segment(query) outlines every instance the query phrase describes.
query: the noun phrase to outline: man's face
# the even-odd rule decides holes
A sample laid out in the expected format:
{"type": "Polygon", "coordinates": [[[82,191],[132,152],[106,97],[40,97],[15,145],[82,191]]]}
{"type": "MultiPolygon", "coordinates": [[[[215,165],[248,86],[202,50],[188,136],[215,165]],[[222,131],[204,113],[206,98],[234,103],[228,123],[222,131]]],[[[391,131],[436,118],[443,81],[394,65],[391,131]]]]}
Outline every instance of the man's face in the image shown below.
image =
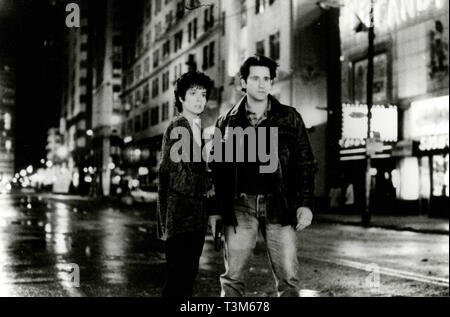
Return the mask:
{"type": "Polygon", "coordinates": [[[272,81],[270,77],[270,71],[268,67],[262,66],[251,66],[249,71],[249,75],[247,81],[241,80],[242,85],[247,91],[247,95],[253,99],[259,101],[263,101],[267,98],[270,93],[272,86],[272,81]]]}
{"type": "Polygon", "coordinates": [[[179,100],[182,102],[183,110],[192,114],[196,115],[200,115],[204,111],[207,101],[207,92],[205,88],[197,87],[190,87],[186,92],[184,100],[179,100]]]}

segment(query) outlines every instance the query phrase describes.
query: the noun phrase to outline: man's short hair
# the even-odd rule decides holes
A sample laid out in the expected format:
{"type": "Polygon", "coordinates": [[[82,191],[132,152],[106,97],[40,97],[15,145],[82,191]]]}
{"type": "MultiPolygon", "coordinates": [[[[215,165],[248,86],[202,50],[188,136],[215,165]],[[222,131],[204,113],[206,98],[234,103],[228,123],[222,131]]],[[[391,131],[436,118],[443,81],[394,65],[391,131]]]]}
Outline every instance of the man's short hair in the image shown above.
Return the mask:
{"type": "Polygon", "coordinates": [[[255,66],[264,66],[269,68],[270,72],[270,76],[271,80],[275,79],[276,77],[276,73],[278,66],[278,64],[273,60],[267,57],[260,55],[255,55],[253,56],[248,58],[242,65],[240,69],[240,75],[241,79],[247,81],[250,71],[250,67],[255,66]]]}
{"type": "Polygon", "coordinates": [[[209,99],[213,84],[211,79],[203,73],[195,71],[189,71],[181,76],[176,82],[174,93],[175,95],[175,105],[178,111],[181,112],[183,111],[182,106],[180,99],[185,100],[187,90],[191,88],[202,88],[206,89],[206,99],[209,100],[209,99]]]}

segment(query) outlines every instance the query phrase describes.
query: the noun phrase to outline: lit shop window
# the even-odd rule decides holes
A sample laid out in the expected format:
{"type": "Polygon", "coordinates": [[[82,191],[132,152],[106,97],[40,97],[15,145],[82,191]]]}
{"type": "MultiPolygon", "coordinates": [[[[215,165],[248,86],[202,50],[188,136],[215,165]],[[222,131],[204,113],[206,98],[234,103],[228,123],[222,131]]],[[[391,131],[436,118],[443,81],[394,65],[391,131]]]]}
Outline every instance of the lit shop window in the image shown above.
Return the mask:
{"type": "Polygon", "coordinates": [[[12,149],[12,144],[11,140],[6,140],[5,144],[5,148],[8,152],[9,151],[12,149]]]}
{"type": "Polygon", "coordinates": [[[401,183],[400,198],[406,200],[415,200],[419,199],[419,183],[420,185],[418,158],[414,157],[407,157],[401,162],[400,169],[400,173],[401,177],[400,182],[401,183]]]}
{"type": "Polygon", "coordinates": [[[5,130],[11,130],[11,115],[9,113],[5,113],[4,118],[5,130]]]}
{"type": "Polygon", "coordinates": [[[438,197],[449,197],[449,174],[448,170],[449,162],[449,157],[448,153],[445,157],[440,155],[434,156],[433,159],[433,196],[438,197]]]}

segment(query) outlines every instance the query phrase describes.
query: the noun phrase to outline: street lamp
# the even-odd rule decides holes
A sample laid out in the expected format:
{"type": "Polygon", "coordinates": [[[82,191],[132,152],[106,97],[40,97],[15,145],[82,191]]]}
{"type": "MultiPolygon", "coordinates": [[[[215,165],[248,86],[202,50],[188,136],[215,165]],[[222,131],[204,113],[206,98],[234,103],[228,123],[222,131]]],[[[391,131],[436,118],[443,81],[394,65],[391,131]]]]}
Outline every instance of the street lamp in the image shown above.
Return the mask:
{"type": "MultiPolygon", "coordinates": [[[[371,128],[373,97],[374,66],[374,42],[375,38],[374,23],[374,6],[375,0],[370,0],[370,24],[368,28],[355,12],[353,12],[360,23],[353,30],[357,32],[368,32],[368,42],[367,59],[368,59],[366,87],[367,97],[367,119],[368,123],[367,127],[366,144],[366,152],[365,159],[366,163],[365,176],[365,196],[362,213],[362,221],[363,225],[369,225],[371,220],[370,205],[371,179],[373,173],[371,166],[371,154],[367,145],[372,142],[371,128]]],[[[323,0],[316,3],[321,9],[329,11],[334,8],[344,7],[339,0],[323,0]]]]}
{"type": "Polygon", "coordinates": [[[374,70],[374,42],[375,38],[374,25],[374,0],[370,0],[370,24],[368,30],[368,55],[367,82],[367,115],[368,123],[366,143],[366,160],[365,183],[365,195],[364,208],[362,216],[362,225],[370,225],[371,217],[370,205],[371,183],[371,155],[367,146],[372,136],[371,133],[371,124],[372,114],[371,112],[373,104],[373,92],[374,70]]]}

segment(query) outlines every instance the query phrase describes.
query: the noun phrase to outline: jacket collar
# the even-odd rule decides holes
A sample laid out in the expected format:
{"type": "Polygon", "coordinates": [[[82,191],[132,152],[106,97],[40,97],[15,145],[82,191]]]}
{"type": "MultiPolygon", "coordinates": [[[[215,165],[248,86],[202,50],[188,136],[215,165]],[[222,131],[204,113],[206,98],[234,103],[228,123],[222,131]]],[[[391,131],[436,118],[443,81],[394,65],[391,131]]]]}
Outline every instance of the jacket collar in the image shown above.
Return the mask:
{"type": "MultiPolygon", "coordinates": [[[[246,109],[247,96],[245,96],[233,107],[228,116],[235,116],[243,112],[245,113],[246,109]]],[[[276,113],[279,109],[280,108],[280,104],[278,100],[271,95],[268,96],[271,107],[270,112],[272,113],[276,113]]]]}

